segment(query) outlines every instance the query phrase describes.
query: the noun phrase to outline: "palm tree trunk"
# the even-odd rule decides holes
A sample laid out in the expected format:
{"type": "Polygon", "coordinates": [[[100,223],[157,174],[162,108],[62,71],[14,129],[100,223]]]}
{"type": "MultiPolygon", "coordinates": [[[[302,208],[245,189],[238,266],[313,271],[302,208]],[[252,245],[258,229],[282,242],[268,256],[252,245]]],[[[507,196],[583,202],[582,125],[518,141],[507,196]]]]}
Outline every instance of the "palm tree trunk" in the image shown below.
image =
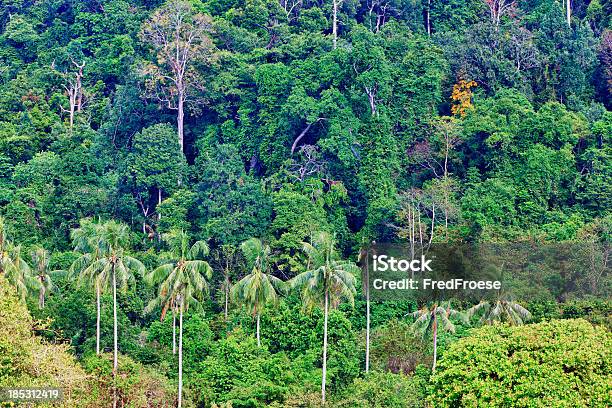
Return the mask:
{"type": "Polygon", "coordinates": [[[229,288],[230,290],[229,283],[229,277],[228,272],[226,269],[225,286],[225,297],[224,302],[225,300],[224,310],[224,314],[225,322],[227,322],[228,318],[229,295],[229,288]]]}
{"type": "Polygon", "coordinates": [[[173,314],[173,355],[176,354],[176,317],[174,311],[173,314]]]}
{"type": "Polygon", "coordinates": [[[367,374],[369,371],[369,365],[370,343],[370,307],[369,284],[369,261],[368,254],[366,254],[366,263],[365,282],[366,308],[366,347],[365,366],[365,370],[367,374]]]}
{"type": "Polygon", "coordinates": [[[113,264],[113,269],[112,273],[113,279],[113,323],[114,349],[113,372],[114,385],[113,388],[113,408],[117,408],[117,397],[116,380],[118,364],[118,341],[117,318],[117,299],[116,276],[115,267],[113,264]]]}
{"type": "Polygon", "coordinates": [[[437,357],[437,318],[435,314],[434,313],[433,332],[433,359],[432,372],[435,373],[437,357]]]}
{"type": "Polygon", "coordinates": [[[181,300],[180,312],[179,323],[179,373],[178,396],[178,408],[181,408],[182,402],[182,372],[183,358],[182,360],[183,352],[183,340],[182,342],[183,334],[183,301],[181,300]]]}
{"type": "Polygon", "coordinates": [[[43,309],[44,308],[45,290],[44,284],[43,284],[41,280],[41,286],[39,292],[39,309],[43,309]]]}
{"type": "Polygon", "coordinates": [[[99,355],[100,353],[100,329],[101,311],[100,286],[98,282],[96,282],[97,302],[97,310],[96,331],[96,354],[99,355]]]}
{"type": "Polygon", "coordinates": [[[256,320],[257,320],[256,326],[257,340],[258,347],[261,347],[260,332],[260,311],[259,313],[258,311],[256,320]]]}
{"type": "Polygon", "coordinates": [[[327,369],[326,365],[327,361],[327,347],[328,325],[328,294],[327,289],[325,293],[324,310],[324,329],[323,350],[322,373],[322,404],[325,405],[326,393],[326,379],[327,369]]]}

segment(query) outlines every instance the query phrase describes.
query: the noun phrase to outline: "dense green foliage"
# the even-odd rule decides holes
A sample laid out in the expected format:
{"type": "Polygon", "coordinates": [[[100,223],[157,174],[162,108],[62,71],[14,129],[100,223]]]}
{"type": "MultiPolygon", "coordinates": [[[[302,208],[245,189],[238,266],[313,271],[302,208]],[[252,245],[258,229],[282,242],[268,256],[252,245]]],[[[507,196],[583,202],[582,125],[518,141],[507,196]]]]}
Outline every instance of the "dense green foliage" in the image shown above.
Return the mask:
{"type": "Polygon", "coordinates": [[[431,378],[433,389],[431,399],[435,406],[461,406],[472,407],[483,406],[514,407],[525,406],[560,407],[564,406],[581,407],[605,407],[611,405],[610,363],[612,346],[610,333],[602,327],[595,328],[583,320],[553,320],[548,322],[519,327],[508,327],[498,326],[475,329],[469,337],[459,340],[447,350],[437,372],[431,378]]]}
{"type": "MultiPolygon", "coordinates": [[[[426,400],[435,406],[517,406],[548,393],[547,406],[606,406],[610,387],[609,348],[611,320],[609,254],[612,224],[612,1],[576,0],[571,2],[551,0],[97,0],[13,0],[0,3],[0,385],[58,383],[60,373],[89,380],[68,382],[81,406],[172,406],[223,407],[316,407],[321,403],[322,381],[329,407],[422,407],[426,400]],[[440,307],[407,301],[366,303],[356,263],[361,245],[370,241],[414,244],[520,242],[536,245],[580,241],[582,252],[564,270],[525,264],[514,278],[515,291],[472,310],[473,319],[440,307]],[[369,373],[365,373],[366,307],[370,309],[369,373]],[[112,369],[115,340],[119,354],[117,371],[112,369]],[[472,330],[483,323],[494,327],[472,330]]],[[[467,312],[474,304],[455,302],[453,308],[467,312]]]]}

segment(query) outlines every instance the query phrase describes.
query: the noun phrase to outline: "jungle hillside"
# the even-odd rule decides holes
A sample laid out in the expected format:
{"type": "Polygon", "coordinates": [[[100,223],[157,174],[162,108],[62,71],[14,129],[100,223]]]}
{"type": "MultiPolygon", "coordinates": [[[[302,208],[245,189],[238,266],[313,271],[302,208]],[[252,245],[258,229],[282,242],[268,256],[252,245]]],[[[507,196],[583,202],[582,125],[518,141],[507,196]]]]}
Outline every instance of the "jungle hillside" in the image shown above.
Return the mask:
{"type": "Polygon", "coordinates": [[[7,389],[61,388],[61,398],[42,402],[41,407],[90,408],[126,407],[259,408],[612,407],[612,311],[610,267],[612,221],[612,0],[1,0],[0,11],[0,407],[23,403],[7,389]],[[513,283],[510,288],[480,297],[383,300],[370,298],[368,255],[372,243],[403,245],[420,251],[433,245],[499,245],[505,260],[490,271],[513,283]],[[548,248],[577,244],[567,257],[548,248]],[[531,249],[532,256],[516,256],[515,243],[531,249]]]}

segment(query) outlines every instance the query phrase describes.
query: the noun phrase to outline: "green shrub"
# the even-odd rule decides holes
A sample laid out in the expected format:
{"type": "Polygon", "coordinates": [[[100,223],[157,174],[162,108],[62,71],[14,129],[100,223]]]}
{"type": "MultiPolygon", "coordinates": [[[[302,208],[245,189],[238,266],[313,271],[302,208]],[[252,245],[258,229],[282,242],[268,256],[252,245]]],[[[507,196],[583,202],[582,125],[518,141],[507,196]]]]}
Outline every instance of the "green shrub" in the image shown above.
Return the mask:
{"type": "MultiPolygon", "coordinates": [[[[165,408],[174,407],[177,391],[174,384],[171,384],[167,378],[159,374],[126,356],[120,355],[118,362],[118,370],[116,383],[118,396],[118,407],[143,408],[150,407],[165,408]]],[[[94,381],[91,386],[90,397],[97,402],[95,407],[112,407],[113,389],[113,378],[112,371],[113,363],[112,352],[98,356],[93,354],[83,359],[82,363],[87,372],[91,374],[94,381]]],[[[194,406],[186,399],[184,406],[189,407],[194,406]]]]}
{"type": "Polygon", "coordinates": [[[25,305],[17,298],[13,289],[0,274],[0,387],[61,387],[63,391],[63,402],[57,405],[61,407],[94,407],[85,402],[88,394],[89,383],[89,377],[70,354],[68,346],[49,344],[33,334],[33,329],[37,324],[29,314],[25,305]]]}
{"type": "Polygon", "coordinates": [[[356,379],[352,385],[348,388],[344,394],[344,398],[340,399],[333,403],[333,406],[339,408],[414,408],[425,407],[424,402],[426,387],[425,381],[423,377],[418,375],[408,376],[401,374],[395,374],[387,372],[380,372],[374,371],[362,378],[356,379]]]}
{"type": "Polygon", "coordinates": [[[430,402],[436,407],[481,407],[485,406],[508,407],[604,407],[612,405],[612,337],[604,327],[594,326],[582,319],[572,320],[558,320],[523,326],[494,325],[473,330],[470,336],[462,339],[450,346],[439,363],[437,372],[432,376],[430,402]]]}

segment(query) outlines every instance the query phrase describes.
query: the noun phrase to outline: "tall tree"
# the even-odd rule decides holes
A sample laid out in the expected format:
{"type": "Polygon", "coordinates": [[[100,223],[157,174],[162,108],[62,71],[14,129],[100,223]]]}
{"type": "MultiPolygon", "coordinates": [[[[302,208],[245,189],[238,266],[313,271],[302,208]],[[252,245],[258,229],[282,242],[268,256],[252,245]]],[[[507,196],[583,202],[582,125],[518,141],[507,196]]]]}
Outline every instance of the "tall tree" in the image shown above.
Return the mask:
{"type": "Polygon", "coordinates": [[[98,261],[102,255],[102,246],[97,244],[101,238],[101,225],[93,222],[91,219],[82,219],[79,227],[71,231],[71,236],[74,250],[82,254],[71,265],[69,271],[69,275],[76,278],[77,285],[82,286],[93,286],[96,296],[96,354],[100,355],[100,331],[101,309],[101,295],[103,290],[109,286],[110,278],[101,270],[90,267],[98,261]]]}
{"type": "Polygon", "coordinates": [[[509,14],[513,12],[516,7],[516,0],[484,0],[485,4],[489,7],[491,21],[494,26],[497,27],[500,25],[501,19],[504,16],[509,14]]]}
{"type": "Polygon", "coordinates": [[[356,291],[355,285],[356,281],[355,275],[359,273],[359,269],[353,262],[342,260],[335,249],[335,240],[328,232],[316,232],[311,239],[311,243],[303,243],[303,249],[308,258],[307,270],[290,280],[291,287],[300,289],[305,306],[309,308],[322,305],[324,316],[323,351],[322,364],[322,403],[325,404],[326,396],[327,354],[328,320],[330,307],[337,307],[342,300],[346,300],[353,304],[356,291]]]}
{"type": "MultiPolygon", "coordinates": [[[[97,227],[98,239],[91,243],[96,247],[95,252],[99,253],[99,259],[91,263],[83,272],[87,276],[95,276],[99,286],[102,277],[110,277],[111,281],[113,297],[113,342],[114,346],[113,375],[116,381],[118,365],[118,332],[117,309],[117,289],[126,290],[130,284],[134,283],[134,275],[145,275],[145,266],[137,259],[127,255],[126,250],[129,245],[130,229],[125,225],[111,220],[97,227]]],[[[117,407],[117,389],[114,385],[113,407],[117,407]]]]}
{"type": "Polygon", "coordinates": [[[257,238],[252,238],[241,244],[241,249],[246,259],[251,272],[244,277],[232,287],[231,294],[233,299],[239,302],[244,303],[256,319],[256,334],[258,346],[261,346],[260,333],[260,318],[262,312],[268,304],[276,304],[278,301],[278,291],[284,291],[284,282],[274,276],[270,272],[270,247],[257,238]]]}
{"type": "Polygon", "coordinates": [[[469,318],[478,317],[479,324],[484,324],[491,325],[497,322],[506,322],[512,325],[521,325],[527,320],[531,318],[531,313],[517,302],[502,295],[493,301],[484,300],[467,310],[467,315],[469,318]]]}
{"type": "Polygon", "coordinates": [[[190,3],[182,0],[171,0],[155,12],[148,21],[144,23],[140,35],[141,40],[150,45],[155,52],[150,61],[146,62],[142,69],[148,95],[155,97],[158,101],[169,109],[177,110],[177,118],[178,136],[180,148],[184,153],[184,125],[185,105],[190,99],[195,97],[197,90],[203,88],[203,81],[200,70],[197,65],[206,62],[209,58],[214,45],[209,35],[212,31],[212,21],[209,16],[194,12],[190,3]]]}
{"type": "Polygon", "coordinates": [[[39,291],[39,308],[42,309],[45,307],[45,299],[47,293],[55,289],[52,277],[53,273],[57,274],[59,271],[52,272],[49,270],[50,252],[40,246],[31,252],[31,257],[33,265],[34,271],[33,271],[38,281],[39,291]]]}
{"type": "Polygon", "coordinates": [[[219,267],[223,272],[223,282],[221,286],[221,289],[223,293],[224,311],[224,318],[227,323],[228,319],[230,294],[230,292],[232,287],[230,278],[231,271],[237,262],[237,249],[234,245],[226,244],[220,247],[214,254],[215,261],[219,267]]]}
{"type": "Polygon", "coordinates": [[[8,249],[10,246],[10,242],[8,238],[7,229],[4,217],[0,216],[0,273],[5,273],[9,261],[8,254],[8,249]]]}
{"type": "Polygon", "coordinates": [[[343,4],[344,0],[332,0],[332,25],[333,45],[333,49],[337,48],[338,29],[339,19],[338,14],[343,4]]]}
{"type": "Polygon", "coordinates": [[[3,267],[6,279],[9,283],[15,287],[17,294],[23,302],[25,301],[30,291],[36,289],[38,286],[37,282],[28,263],[23,258],[21,250],[21,246],[10,244],[9,245],[4,256],[4,263],[3,267]]]}
{"type": "Polygon", "coordinates": [[[146,306],[145,311],[149,313],[158,307],[162,307],[161,319],[163,319],[168,309],[175,307],[179,315],[179,361],[178,408],[182,405],[182,378],[183,361],[182,357],[183,321],[183,315],[188,309],[190,305],[201,308],[201,302],[209,292],[209,285],[207,279],[212,278],[212,269],[207,262],[198,258],[208,255],[209,248],[205,241],[198,241],[191,245],[189,237],[183,230],[174,230],[162,236],[163,240],[168,244],[170,251],[163,255],[169,260],[146,275],[146,281],[150,284],[155,285],[159,284],[158,295],[146,306]]]}
{"type": "Polygon", "coordinates": [[[169,196],[176,190],[182,179],[186,164],[172,127],[167,124],[155,124],[135,134],[133,138],[132,151],[129,158],[128,167],[135,186],[136,200],[140,207],[144,218],[143,225],[143,233],[146,233],[147,225],[147,219],[151,212],[152,205],[159,206],[164,195],[169,196]]]}
{"type": "Polygon", "coordinates": [[[370,352],[370,306],[371,308],[370,299],[370,294],[369,275],[370,271],[369,266],[369,260],[371,255],[373,255],[373,249],[370,245],[366,245],[361,250],[359,256],[359,261],[361,261],[363,269],[362,274],[362,288],[366,301],[366,340],[365,363],[365,369],[366,373],[369,373],[370,352]]]}
{"type": "Polygon", "coordinates": [[[411,314],[415,319],[412,328],[424,338],[431,332],[433,339],[433,358],[432,371],[435,373],[437,357],[437,338],[439,329],[450,332],[455,332],[455,325],[451,322],[450,317],[458,317],[465,319],[464,315],[458,311],[451,308],[450,303],[443,304],[435,303],[431,306],[425,306],[411,314]]]}

